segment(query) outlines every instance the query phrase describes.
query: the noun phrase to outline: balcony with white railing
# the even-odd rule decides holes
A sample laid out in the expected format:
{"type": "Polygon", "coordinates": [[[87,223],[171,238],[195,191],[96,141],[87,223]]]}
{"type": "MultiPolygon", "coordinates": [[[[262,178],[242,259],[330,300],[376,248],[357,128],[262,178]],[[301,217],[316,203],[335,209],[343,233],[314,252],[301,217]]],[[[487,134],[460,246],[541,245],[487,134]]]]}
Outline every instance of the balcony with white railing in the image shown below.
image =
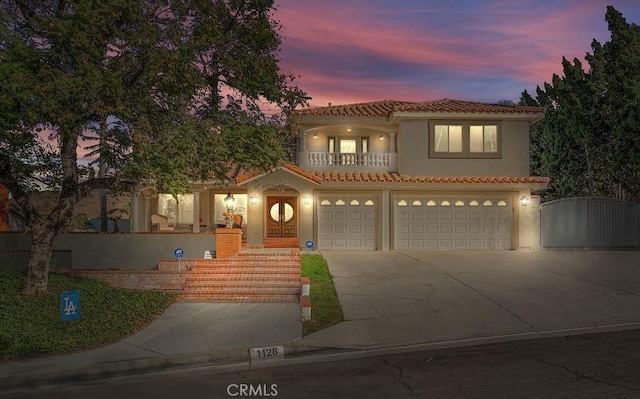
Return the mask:
{"type": "Polygon", "coordinates": [[[313,134],[308,142],[307,138],[307,131],[301,134],[300,150],[298,154],[298,162],[300,167],[312,171],[348,171],[395,172],[398,168],[398,156],[395,144],[396,132],[381,134],[377,131],[373,132],[360,129],[358,132],[340,136],[339,133],[329,133],[313,134]]]}
{"type": "Polygon", "coordinates": [[[299,155],[300,166],[309,170],[337,170],[370,171],[397,171],[397,153],[340,153],[318,152],[310,152],[302,151],[299,155]]]}
{"type": "Polygon", "coordinates": [[[336,166],[362,166],[385,167],[389,167],[390,153],[338,153],[316,152],[309,152],[307,155],[308,166],[313,167],[336,166]]]}

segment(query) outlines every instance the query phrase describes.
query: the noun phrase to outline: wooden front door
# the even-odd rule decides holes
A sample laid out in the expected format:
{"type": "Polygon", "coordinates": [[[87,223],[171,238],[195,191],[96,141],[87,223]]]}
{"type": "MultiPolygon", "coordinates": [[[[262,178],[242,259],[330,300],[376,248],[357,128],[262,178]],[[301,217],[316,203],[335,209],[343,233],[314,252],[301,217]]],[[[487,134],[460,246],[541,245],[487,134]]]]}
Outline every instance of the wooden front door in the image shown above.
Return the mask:
{"type": "Polygon", "coordinates": [[[267,237],[297,237],[297,197],[267,197],[267,213],[266,217],[267,221],[267,237]]]}

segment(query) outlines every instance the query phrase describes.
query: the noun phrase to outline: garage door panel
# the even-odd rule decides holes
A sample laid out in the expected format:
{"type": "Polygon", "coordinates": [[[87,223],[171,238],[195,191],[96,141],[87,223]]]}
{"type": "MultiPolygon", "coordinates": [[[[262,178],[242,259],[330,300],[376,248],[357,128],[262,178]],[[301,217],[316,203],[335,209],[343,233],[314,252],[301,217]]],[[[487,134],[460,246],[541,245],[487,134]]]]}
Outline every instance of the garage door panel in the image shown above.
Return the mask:
{"type": "Polygon", "coordinates": [[[494,212],[490,212],[484,211],[482,217],[484,221],[491,221],[496,219],[496,215],[494,212]]]}
{"type": "Polygon", "coordinates": [[[460,249],[464,249],[468,248],[467,241],[466,239],[455,239],[454,242],[455,248],[460,249]]]}
{"type": "Polygon", "coordinates": [[[448,249],[452,249],[453,247],[453,241],[450,239],[440,239],[439,242],[439,248],[448,249]]]}
{"type": "Polygon", "coordinates": [[[463,198],[421,195],[409,195],[401,197],[397,195],[394,199],[394,244],[396,248],[459,249],[511,248],[511,199],[495,198],[478,196],[477,198],[463,198]]]}
{"type": "Polygon", "coordinates": [[[397,216],[397,220],[402,221],[406,221],[410,220],[410,216],[409,212],[398,212],[397,216]]]}
{"type": "Polygon", "coordinates": [[[479,239],[474,239],[472,238],[468,240],[468,244],[470,249],[479,249],[481,248],[480,241],[479,239]]]}
{"type": "MultiPolygon", "coordinates": [[[[320,214],[318,232],[319,249],[376,249],[376,211],[377,201],[376,197],[338,195],[328,197],[322,197],[320,201],[320,214]]],[[[410,216],[406,214],[407,222],[410,216]]],[[[402,219],[402,214],[397,216],[402,219]]],[[[407,226],[407,235],[409,231],[407,226]]]]}
{"type": "Polygon", "coordinates": [[[428,249],[436,249],[439,247],[438,244],[438,240],[434,239],[428,239],[426,240],[425,241],[425,247],[428,249]]]}
{"type": "Polygon", "coordinates": [[[427,211],[425,215],[425,219],[431,221],[438,221],[438,213],[436,212],[431,212],[427,211]]]}
{"type": "Polygon", "coordinates": [[[457,221],[466,221],[467,219],[467,213],[465,212],[456,212],[455,215],[454,219],[457,221]]]}
{"type": "Polygon", "coordinates": [[[343,211],[335,211],[333,217],[334,220],[347,220],[347,212],[343,211]]]}
{"type": "Polygon", "coordinates": [[[320,220],[332,220],[333,218],[333,212],[331,211],[321,211],[320,214],[320,220]]]}
{"type": "Polygon", "coordinates": [[[454,232],[457,234],[466,234],[467,232],[467,227],[469,226],[463,225],[457,225],[455,226],[454,227],[454,232]]]}
{"type": "Polygon", "coordinates": [[[411,215],[411,220],[414,221],[421,221],[425,220],[425,216],[424,213],[418,212],[412,212],[411,215]]]}

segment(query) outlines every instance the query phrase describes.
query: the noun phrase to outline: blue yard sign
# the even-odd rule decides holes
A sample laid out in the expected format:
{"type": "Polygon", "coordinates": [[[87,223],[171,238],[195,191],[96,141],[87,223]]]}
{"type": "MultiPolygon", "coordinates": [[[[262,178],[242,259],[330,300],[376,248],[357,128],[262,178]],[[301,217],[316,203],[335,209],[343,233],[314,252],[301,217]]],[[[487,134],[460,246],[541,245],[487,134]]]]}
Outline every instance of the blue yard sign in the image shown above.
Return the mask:
{"type": "Polygon", "coordinates": [[[310,240],[306,242],[306,247],[310,249],[313,248],[313,241],[310,240]]]}
{"type": "Polygon", "coordinates": [[[64,321],[69,320],[78,320],[80,316],[80,291],[76,290],[77,291],[68,291],[60,293],[60,319],[64,321]]]}
{"type": "Polygon", "coordinates": [[[176,248],[174,251],[174,256],[179,259],[183,257],[184,256],[184,252],[182,248],[176,248]]]}

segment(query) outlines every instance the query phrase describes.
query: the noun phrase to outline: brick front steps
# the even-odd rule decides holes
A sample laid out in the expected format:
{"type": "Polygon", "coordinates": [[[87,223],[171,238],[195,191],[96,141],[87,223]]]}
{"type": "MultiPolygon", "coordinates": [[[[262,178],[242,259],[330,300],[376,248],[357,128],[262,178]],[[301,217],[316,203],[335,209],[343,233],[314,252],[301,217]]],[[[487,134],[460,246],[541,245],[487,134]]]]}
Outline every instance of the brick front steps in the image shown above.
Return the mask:
{"type": "Polygon", "coordinates": [[[296,249],[284,252],[242,252],[230,258],[224,259],[187,259],[191,272],[187,279],[180,297],[184,300],[203,300],[221,302],[288,302],[295,303],[299,302],[301,293],[300,272],[300,251],[296,249]]]}
{"type": "Polygon", "coordinates": [[[275,237],[271,238],[263,238],[263,248],[300,248],[299,239],[294,237],[295,238],[286,238],[275,237]]]}
{"type": "Polygon", "coordinates": [[[164,290],[178,293],[180,300],[191,302],[210,302],[299,303],[302,292],[300,272],[300,249],[284,249],[280,250],[248,250],[228,258],[200,259],[186,259],[181,261],[182,270],[178,270],[178,263],[176,259],[159,259],[158,270],[65,270],[66,273],[106,281],[117,287],[132,289],[164,290]]]}

